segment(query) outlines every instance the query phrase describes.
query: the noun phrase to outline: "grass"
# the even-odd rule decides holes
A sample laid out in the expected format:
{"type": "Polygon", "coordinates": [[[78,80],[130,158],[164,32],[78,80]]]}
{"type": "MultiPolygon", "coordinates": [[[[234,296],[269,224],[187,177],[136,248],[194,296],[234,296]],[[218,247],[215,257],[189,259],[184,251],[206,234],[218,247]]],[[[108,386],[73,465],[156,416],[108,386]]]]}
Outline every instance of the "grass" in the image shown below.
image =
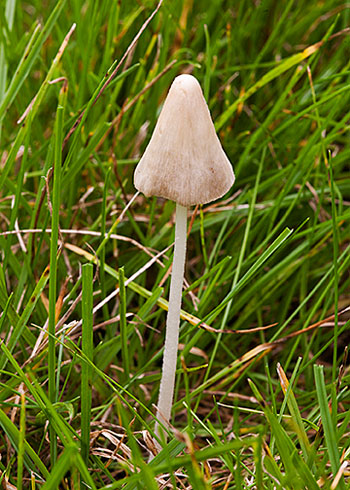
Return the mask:
{"type": "Polygon", "coordinates": [[[162,488],[225,489],[350,489],[350,401],[347,347],[349,341],[350,231],[349,127],[350,69],[349,5],[328,0],[317,2],[192,0],[128,2],[79,0],[50,2],[6,0],[0,15],[0,386],[0,479],[4,488],[57,489],[153,489],[162,488]],[[174,409],[167,445],[152,459],[155,405],[158,395],[174,231],[174,203],[134,194],[133,171],[152,133],[163,100],[174,77],[182,72],[193,73],[200,81],[220,138],[237,176],[234,187],[223,199],[191,211],[174,409]]]}

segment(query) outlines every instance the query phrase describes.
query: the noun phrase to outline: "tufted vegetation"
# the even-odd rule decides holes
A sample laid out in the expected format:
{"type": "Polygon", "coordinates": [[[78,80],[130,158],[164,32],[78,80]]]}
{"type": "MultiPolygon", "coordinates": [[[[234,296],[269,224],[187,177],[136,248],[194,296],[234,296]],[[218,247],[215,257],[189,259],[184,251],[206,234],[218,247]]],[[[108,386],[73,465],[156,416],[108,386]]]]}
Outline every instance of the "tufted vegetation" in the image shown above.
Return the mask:
{"type": "Polygon", "coordinates": [[[121,0],[5,0],[0,16],[0,479],[4,488],[61,489],[254,489],[346,489],[350,484],[349,369],[346,357],[349,340],[350,194],[349,164],[350,42],[350,4],[332,1],[222,0],[125,1],[121,0]],[[174,202],[134,194],[133,171],[148,142],[170,84],[179,73],[191,73],[200,81],[221,142],[235,170],[236,182],[228,194],[216,202],[191,209],[175,399],[167,446],[152,460],[155,406],[158,395],[174,231],[174,202]]]}

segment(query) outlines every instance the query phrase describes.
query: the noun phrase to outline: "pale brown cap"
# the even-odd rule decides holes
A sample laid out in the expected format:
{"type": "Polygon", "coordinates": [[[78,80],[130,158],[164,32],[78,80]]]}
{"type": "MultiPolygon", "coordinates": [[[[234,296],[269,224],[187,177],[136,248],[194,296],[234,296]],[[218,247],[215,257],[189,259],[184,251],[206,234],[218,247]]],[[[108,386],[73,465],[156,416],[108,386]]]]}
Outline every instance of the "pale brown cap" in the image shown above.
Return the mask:
{"type": "Polygon", "coordinates": [[[223,150],[215,131],[211,116],[200,86],[196,78],[191,75],[184,74],[176,77],[169,91],[150,141],[143,155],[136,168],[134,176],[134,183],[136,188],[147,196],[155,196],[167,198],[185,206],[208,203],[221,197],[230,189],[234,182],[234,175],[232,166],[223,150]]]}

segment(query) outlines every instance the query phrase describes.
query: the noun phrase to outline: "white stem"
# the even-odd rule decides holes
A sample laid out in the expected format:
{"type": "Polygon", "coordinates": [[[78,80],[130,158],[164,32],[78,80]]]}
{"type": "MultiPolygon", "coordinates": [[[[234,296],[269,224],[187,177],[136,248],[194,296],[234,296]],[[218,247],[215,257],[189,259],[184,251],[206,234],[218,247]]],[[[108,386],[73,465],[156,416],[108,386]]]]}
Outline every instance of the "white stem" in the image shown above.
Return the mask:
{"type": "MultiPolygon", "coordinates": [[[[188,208],[176,203],[175,243],[170,288],[168,313],[167,318],[165,343],[163,359],[162,375],[157,410],[157,419],[164,424],[165,422],[170,420],[174,389],[178,347],[180,314],[185,261],[187,232],[187,209],[188,208]]],[[[155,432],[159,437],[163,432],[158,423],[156,423],[155,432]]]]}

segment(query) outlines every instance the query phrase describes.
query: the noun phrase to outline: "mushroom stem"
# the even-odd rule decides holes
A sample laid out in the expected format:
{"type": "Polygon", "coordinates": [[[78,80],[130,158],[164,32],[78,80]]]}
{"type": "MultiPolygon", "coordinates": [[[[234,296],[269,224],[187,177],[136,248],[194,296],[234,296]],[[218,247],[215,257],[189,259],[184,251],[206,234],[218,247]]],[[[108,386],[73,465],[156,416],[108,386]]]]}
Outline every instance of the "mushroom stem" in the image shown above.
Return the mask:
{"type": "MultiPolygon", "coordinates": [[[[181,205],[177,203],[176,208],[175,237],[174,253],[171,277],[168,313],[167,318],[165,343],[163,359],[162,375],[157,410],[157,417],[159,421],[169,421],[171,414],[175,381],[179,334],[180,314],[186,250],[187,228],[187,207],[181,205]]],[[[155,429],[156,436],[160,436],[163,432],[165,437],[167,437],[157,421],[155,429]]]]}

